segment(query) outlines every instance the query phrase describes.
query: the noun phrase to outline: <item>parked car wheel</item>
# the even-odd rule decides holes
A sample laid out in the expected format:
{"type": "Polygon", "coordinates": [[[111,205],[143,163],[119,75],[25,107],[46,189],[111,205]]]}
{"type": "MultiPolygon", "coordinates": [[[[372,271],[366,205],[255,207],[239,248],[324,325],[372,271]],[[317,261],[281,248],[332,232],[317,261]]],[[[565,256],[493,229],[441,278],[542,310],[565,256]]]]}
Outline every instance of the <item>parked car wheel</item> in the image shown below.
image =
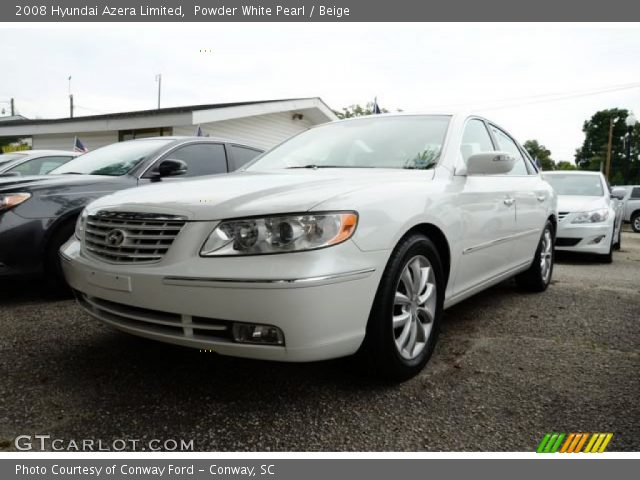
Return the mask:
{"type": "Polygon", "coordinates": [[[541,292],[547,289],[552,277],[554,262],[554,228],[551,222],[547,221],[536,251],[532,264],[528,270],[516,276],[516,282],[519,287],[525,290],[533,292],[541,292]]]}
{"type": "Polygon", "coordinates": [[[379,286],[370,316],[364,345],[377,374],[388,380],[399,381],[405,380],[420,372],[429,359],[436,343],[442,314],[445,284],[440,256],[434,244],[425,236],[418,234],[413,234],[404,239],[396,248],[387,265],[379,286]]]}
{"type": "Polygon", "coordinates": [[[622,234],[622,229],[621,227],[618,231],[617,239],[613,246],[613,249],[617,251],[619,251],[621,248],[622,234]]]}
{"type": "Polygon", "coordinates": [[[632,216],[631,221],[631,225],[634,232],[639,233],[640,233],[640,212],[637,212],[632,216]]]}
{"type": "Polygon", "coordinates": [[[612,232],[612,237],[608,253],[599,256],[600,260],[602,263],[606,263],[608,264],[613,262],[613,257],[614,243],[613,236],[615,233],[615,225],[612,232]]]}

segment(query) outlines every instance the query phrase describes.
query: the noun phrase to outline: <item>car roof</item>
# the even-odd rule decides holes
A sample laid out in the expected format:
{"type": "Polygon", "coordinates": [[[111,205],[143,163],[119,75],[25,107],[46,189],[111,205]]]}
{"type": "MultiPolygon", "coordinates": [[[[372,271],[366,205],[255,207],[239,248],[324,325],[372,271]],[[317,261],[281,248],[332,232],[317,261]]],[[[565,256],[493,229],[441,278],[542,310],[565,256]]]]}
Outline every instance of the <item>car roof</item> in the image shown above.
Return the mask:
{"type": "MultiPolygon", "coordinates": [[[[257,150],[264,151],[264,149],[260,147],[252,145],[248,143],[240,141],[227,139],[219,137],[201,136],[156,136],[152,137],[147,137],[129,140],[128,141],[157,140],[165,140],[172,141],[176,143],[183,141],[191,141],[196,140],[208,142],[228,143],[231,144],[245,146],[249,148],[257,150]]],[[[124,143],[123,141],[118,143],[124,143]]]]}
{"type": "Polygon", "coordinates": [[[599,171],[595,171],[575,170],[557,170],[555,171],[546,171],[540,172],[546,175],[556,175],[560,174],[564,175],[568,174],[583,175],[597,175],[599,176],[603,174],[599,171]]]}
{"type": "MultiPolygon", "coordinates": [[[[58,150],[47,150],[41,149],[43,150],[22,150],[10,152],[5,152],[8,154],[22,154],[26,156],[34,156],[39,155],[37,156],[48,155],[66,155],[64,156],[70,155],[75,156],[79,155],[79,152],[58,150]]],[[[2,157],[0,154],[0,160],[2,157]]]]}

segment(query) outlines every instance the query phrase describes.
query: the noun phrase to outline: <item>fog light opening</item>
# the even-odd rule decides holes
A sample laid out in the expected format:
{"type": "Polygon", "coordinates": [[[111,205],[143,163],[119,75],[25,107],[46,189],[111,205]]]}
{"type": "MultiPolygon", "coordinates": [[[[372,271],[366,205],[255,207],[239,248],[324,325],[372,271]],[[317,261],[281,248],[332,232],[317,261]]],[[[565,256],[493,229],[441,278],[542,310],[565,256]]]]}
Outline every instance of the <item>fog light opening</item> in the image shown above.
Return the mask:
{"type": "Polygon", "coordinates": [[[606,236],[607,235],[603,235],[596,237],[589,243],[593,244],[597,244],[601,242],[606,236]]]}
{"type": "Polygon", "coordinates": [[[283,333],[278,327],[267,325],[240,323],[234,323],[232,327],[233,338],[235,342],[240,343],[276,345],[284,346],[284,337],[283,333]]]}

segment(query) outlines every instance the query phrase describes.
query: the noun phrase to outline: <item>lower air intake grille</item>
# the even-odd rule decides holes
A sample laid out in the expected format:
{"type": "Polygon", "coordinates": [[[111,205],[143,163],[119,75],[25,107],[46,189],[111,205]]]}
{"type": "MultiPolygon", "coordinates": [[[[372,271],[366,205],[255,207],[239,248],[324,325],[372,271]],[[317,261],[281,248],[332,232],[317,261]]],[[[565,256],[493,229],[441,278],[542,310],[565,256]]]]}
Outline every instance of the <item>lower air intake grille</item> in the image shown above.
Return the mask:
{"type": "Polygon", "coordinates": [[[555,245],[558,247],[569,247],[577,245],[582,239],[580,238],[575,238],[557,237],[555,245]]]}

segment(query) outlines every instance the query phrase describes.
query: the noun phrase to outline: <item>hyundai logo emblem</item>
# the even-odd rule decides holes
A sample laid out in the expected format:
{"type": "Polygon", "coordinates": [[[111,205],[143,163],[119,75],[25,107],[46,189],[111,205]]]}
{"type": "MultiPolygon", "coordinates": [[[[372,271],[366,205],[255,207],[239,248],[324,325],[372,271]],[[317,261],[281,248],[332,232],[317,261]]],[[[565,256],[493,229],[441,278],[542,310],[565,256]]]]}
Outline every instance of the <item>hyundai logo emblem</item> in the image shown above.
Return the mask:
{"type": "Polygon", "coordinates": [[[126,237],[125,232],[119,229],[115,229],[108,232],[105,238],[106,243],[111,247],[120,247],[124,242],[126,237]]]}

